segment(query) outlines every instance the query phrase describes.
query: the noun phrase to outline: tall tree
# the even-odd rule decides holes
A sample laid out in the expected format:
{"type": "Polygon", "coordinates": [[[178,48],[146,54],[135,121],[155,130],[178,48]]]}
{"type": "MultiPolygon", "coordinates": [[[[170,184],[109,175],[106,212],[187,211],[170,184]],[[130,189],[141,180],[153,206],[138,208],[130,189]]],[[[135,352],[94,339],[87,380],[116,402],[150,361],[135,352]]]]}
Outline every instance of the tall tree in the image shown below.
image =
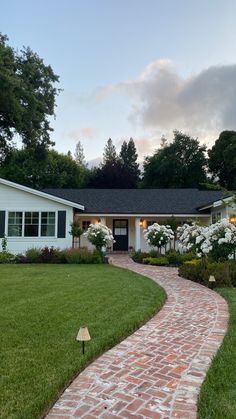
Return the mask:
{"type": "Polygon", "coordinates": [[[105,164],[108,162],[114,163],[116,162],[118,158],[117,155],[116,148],[111,139],[112,138],[109,138],[105,146],[103,156],[103,164],[105,164]]]}
{"type": "Polygon", "coordinates": [[[222,131],[212,148],[208,153],[209,157],[209,161],[208,163],[210,172],[213,176],[213,180],[218,180],[221,185],[226,188],[231,189],[236,189],[236,131],[222,131]]]}
{"type": "Polygon", "coordinates": [[[121,147],[120,156],[120,158],[122,162],[124,167],[128,173],[127,183],[129,188],[133,188],[137,187],[137,182],[138,184],[140,174],[139,165],[137,162],[138,156],[135,144],[133,139],[131,137],[129,141],[129,142],[124,141],[121,147]]]}
{"type": "Polygon", "coordinates": [[[7,36],[0,34],[0,160],[4,159],[14,144],[13,141],[16,134],[20,137],[24,146],[31,149],[45,150],[48,146],[53,144],[50,138],[50,133],[52,129],[49,122],[49,118],[54,115],[55,99],[59,91],[54,85],[59,79],[50,66],[46,66],[41,58],[29,48],[24,48],[19,53],[7,44],[8,40],[7,36]]]}
{"type": "Polygon", "coordinates": [[[153,156],[145,158],[144,167],[143,186],[146,187],[173,188],[179,188],[198,187],[199,183],[202,183],[206,181],[206,170],[205,172],[206,159],[205,155],[206,147],[200,144],[198,140],[191,137],[176,130],[174,133],[174,138],[172,142],[158,150],[153,156]]]}
{"type": "Polygon", "coordinates": [[[80,166],[86,167],[87,166],[86,164],[84,152],[83,146],[81,142],[82,141],[78,141],[76,145],[75,152],[75,159],[76,163],[80,166]]]}
{"type": "Polygon", "coordinates": [[[44,159],[38,159],[38,155],[37,150],[26,149],[14,150],[6,157],[0,168],[0,176],[9,180],[15,182],[34,188],[75,188],[87,186],[89,171],[83,167],[77,165],[73,158],[67,155],[61,154],[53,150],[46,150],[44,159]]]}

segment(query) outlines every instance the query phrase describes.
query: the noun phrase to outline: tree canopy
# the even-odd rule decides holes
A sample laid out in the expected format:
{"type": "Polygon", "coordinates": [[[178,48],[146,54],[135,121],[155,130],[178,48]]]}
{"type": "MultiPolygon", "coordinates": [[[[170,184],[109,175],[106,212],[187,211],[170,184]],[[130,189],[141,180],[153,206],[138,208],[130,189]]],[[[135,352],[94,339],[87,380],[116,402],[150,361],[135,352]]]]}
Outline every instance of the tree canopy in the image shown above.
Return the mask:
{"type": "Polygon", "coordinates": [[[42,59],[29,48],[23,48],[19,53],[7,44],[8,40],[7,36],[0,34],[0,161],[4,159],[14,145],[13,140],[17,134],[21,140],[24,146],[31,149],[33,148],[44,149],[53,144],[50,138],[50,133],[52,129],[49,122],[49,117],[54,116],[55,98],[59,91],[54,85],[59,79],[50,66],[45,65],[42,59]]]}
{"type": "Polygon", "coordinates": [[[215,143],[211,149],[208,153],[209,157],[209,170],[213,176],[213,180],[218,180],[221,185],[228,189],[236,189],[236,131],[222,131],[215,143]]]}
{"type": "Polygon", "coordinates": [[[199,183],[202,183],[206,181],[206,173],[205,169],[206,163],[206,159],[205,155],[206,147],[201,145],[198,140],[191,137],[178,131],[174,131],[174,138],[171,143],[162,147],[152,156],[146,158],[144,164],[143,187],[174,188],[179,188],[198,187],[199,183]]]}

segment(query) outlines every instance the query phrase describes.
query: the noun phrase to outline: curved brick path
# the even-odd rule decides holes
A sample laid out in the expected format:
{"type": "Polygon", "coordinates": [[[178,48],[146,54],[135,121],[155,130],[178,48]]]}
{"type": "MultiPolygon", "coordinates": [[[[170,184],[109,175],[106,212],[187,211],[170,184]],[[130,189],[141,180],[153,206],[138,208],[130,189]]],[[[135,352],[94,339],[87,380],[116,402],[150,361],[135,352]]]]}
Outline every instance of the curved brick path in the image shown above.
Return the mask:
{"type": "Polygon", "coordinates": [[[62,395],[47,416],[47,419],[55,419],[84,418],[88,419],[141,418],[165,419],[170,418],[192,419],[197,417],[197,400],[201,384],[212,359],[221,343],[227,328],[228,316],[227,304],[218,294],[202,286],[178,277],[176,269],[147,266],[136,264],[127,256],[117,256],[112,257],[114,265],[127,268],[152,278],[165,289],[168,295],[167,301],[162,310],[147,323],[132,335],[100,357],[82,372],[62,395]]]}

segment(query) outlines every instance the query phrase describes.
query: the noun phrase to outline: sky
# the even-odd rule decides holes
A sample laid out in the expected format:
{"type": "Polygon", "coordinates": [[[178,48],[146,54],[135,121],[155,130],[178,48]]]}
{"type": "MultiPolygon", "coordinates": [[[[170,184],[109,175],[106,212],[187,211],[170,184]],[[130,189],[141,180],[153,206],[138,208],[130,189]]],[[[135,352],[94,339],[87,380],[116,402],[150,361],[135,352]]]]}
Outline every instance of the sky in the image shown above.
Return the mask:
{"type": "Polygon", "coordinates": [[[210,147],[223,129],[236,129],[236,24],[236,0],[49,0],[1,0],[0,17],[0,31],[9,36],[9,44],[19,50],[24,46],[28,46],[49,64],[60,78],[58,86],[62,90],[57,98],[56,117],[50,122],[54,130],[51,137],[57,150],[65,153],[69,150],[74,153],[77,141],[81,140],[87,161],[97,162],[102,155],[105,142],[111,137],[118,150],[122,142],[132,137],[135,141],[141,161],[144,156],[152,154],[158,147],[163,136],[170,141],[173,137],[173,130],[178,129],[198,138],[200,142],[210,147]]]}

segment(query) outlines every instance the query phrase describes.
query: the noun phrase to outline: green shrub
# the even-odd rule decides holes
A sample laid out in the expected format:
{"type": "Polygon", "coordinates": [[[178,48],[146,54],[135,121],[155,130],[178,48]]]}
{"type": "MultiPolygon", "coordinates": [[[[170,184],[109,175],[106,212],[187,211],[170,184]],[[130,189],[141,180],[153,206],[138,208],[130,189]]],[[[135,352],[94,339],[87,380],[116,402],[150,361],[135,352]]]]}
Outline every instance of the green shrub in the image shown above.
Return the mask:
{"type": "Polygon", "coordinates": [[[215,287],[227,287],[236,286],[236,262],[234,261],[218,262],[203,264],[197,260],[188,262],[179,267],[179,275],[185,278],[204,285],[209,286],[209,276],[214,275],[216,280],[215,287]]]}
{"type": "Polygon", "coordinates": [[[67,263],[72,264],[89,264],[102,263],[103,259],[101,253],[96,250],[92,252],[89,251],[85,249],[69,249],[65,251],[65,258],[67,263]]]}
{"type": "Polygon", "coordinates": [[[44,263],[59,263],[60,258],[59,257],[59,250],[52,247],[48,248],[50,247],[45,246],[45,247],[41,249],[40,255],[39,262],[44,263]]]}
{"type": "Polygon", "coordinates": [[[164,256],[162,256],[157,258],[151,257],[147,257],[143,259],[143,263],[146,264],[160,266],[165,266],[169,264],[169,263],[168,259],[164,256]]]}
{"type": "Polygon", "coordinates": [[[150,249],[149,255],[150,257],[155,258],[160,257],[161,256],[160,252],[156,251],[158,250],[153,249],[151,251],[150,249]]]}
{"type": "Polygon", "coordinates": [[[0,252],[0,264],[10,263],[14,262],[14,255],[8,252],[4,251],[2,252],[0,252]]]}
{"type": "Polygon", "coordinates": [[[140,250],[137,251],[136,250],[132,256],[133,261],[139,263],[143,263],[143,259],[149,257],[149,253],[145,252],[143,252],[140,250]]]}
{"type": "Polygon", "coordinates": [[[38,263],[40,262],[41,250],[42,249],[36,248],[29,248],[26,252],[26,257],[29,263],[38,263]]]}

